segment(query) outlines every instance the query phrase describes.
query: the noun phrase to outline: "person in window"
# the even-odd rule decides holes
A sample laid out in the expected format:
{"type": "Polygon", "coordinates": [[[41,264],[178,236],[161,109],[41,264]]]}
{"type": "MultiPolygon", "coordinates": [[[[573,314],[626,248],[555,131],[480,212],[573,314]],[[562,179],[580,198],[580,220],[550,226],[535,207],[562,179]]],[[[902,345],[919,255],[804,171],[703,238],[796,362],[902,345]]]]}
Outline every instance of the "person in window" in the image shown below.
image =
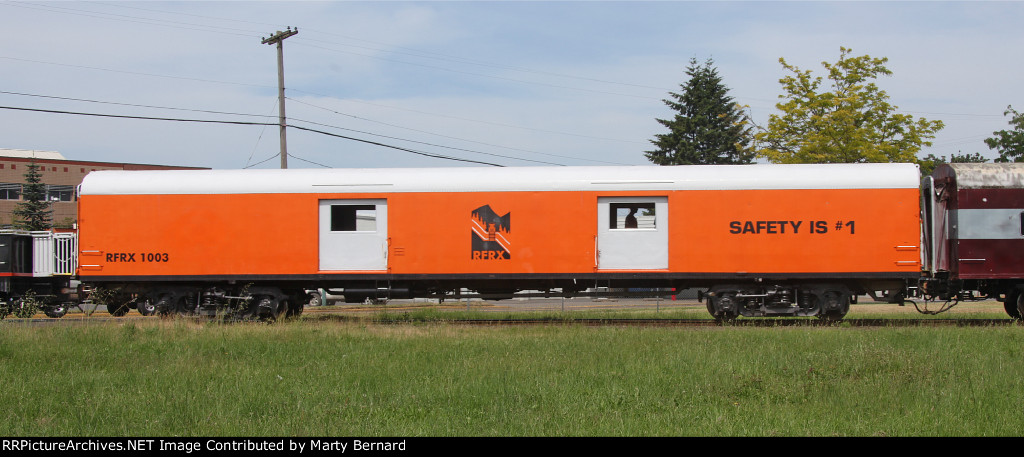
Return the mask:
{"type": "Polygon", "coordinates": [[[633,229],[638,228],[638,223],[635,214],[638,208],[632,206],[629,213],[625,219],[625,229],[633,229]]]}

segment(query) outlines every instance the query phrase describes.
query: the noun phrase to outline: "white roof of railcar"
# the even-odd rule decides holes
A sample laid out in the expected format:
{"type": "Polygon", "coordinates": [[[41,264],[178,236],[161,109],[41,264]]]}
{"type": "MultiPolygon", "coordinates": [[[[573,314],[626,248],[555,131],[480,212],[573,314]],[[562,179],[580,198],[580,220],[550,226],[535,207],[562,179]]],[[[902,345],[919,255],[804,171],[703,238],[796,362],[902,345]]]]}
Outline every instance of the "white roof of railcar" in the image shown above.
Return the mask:
{"type": "Polygon", "coordinates": [[[190,170],[98,171],[87,174],[80,187],[80,195],[161,194],[337,193],[524,191],[564,191],[689,190],[917,188],[920,179],[917,164],[872,164],[737,165],[663,166],[532,167],[390,168],[352,169],[190,170]]]}
{"type": "Polygon", "coordinates": [[[951,163],[940,165],[935,169],[949,174],[951,172],[939,168],[949,168],[956,177],[957,185],[960,189],[974,188],[978,189],[985,188],[1024,188],[1024,163],[951,163]]]}

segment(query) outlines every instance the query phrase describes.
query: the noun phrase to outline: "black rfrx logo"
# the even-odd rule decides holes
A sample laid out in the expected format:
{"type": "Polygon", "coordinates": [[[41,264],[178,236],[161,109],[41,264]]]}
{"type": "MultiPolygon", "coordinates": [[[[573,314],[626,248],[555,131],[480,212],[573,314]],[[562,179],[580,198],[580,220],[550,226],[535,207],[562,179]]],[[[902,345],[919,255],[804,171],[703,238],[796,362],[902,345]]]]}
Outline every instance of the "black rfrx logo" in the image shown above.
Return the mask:
{"type": "Polygon", "coordinates": [[[471,229],[472,233],[471,258],[483,260],[494,259],[510,259],[510,212],[499,216],[488,204],[471,211],[471,229]]]}

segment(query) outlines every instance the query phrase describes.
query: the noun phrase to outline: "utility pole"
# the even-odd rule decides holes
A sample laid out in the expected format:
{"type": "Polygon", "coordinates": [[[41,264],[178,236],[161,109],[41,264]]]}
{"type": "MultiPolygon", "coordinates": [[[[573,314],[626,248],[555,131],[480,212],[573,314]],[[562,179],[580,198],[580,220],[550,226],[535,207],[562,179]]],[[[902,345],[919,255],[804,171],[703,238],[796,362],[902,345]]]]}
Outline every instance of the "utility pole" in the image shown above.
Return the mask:
{"type": "Polygon", "coordinates": [[[280,137],[280,160],[282,170],[287,168],[286,118],[285,111],[284,78],[283,53],[283,40],[298,33],[298,29],[293,30],[289,26],[286,32],[278,31],[273,35],[262,40],[262,44],[276,44],[277,48],[279,99],[279,115],[280,137]]]}

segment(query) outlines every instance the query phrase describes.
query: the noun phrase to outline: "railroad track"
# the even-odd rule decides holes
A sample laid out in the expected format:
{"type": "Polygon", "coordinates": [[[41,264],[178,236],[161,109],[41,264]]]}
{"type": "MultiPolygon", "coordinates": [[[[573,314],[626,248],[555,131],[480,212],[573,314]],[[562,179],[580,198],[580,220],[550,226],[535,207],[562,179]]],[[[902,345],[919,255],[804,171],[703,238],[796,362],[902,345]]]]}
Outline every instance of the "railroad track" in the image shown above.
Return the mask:
{"type": "MultiPolygon", "coordinates": [[[[709,319],[599,319],[574,318],[560,319],[545,318],[531,319],[527,318],[515,319],[461,319],[457,318],[419,321],[397,318],[393,320],[376,320],[372,322],[383,324],[397,324],[418,322],[454,325],[487,326],[541,325],[622,326],[660,326],[693,327],[847,327],[932,327],[953,326],[960,327],[1017,325],[1019,321],[1012,319],[972,319],[968,318],[946,319],[913,319],[903,318],[881,319],[848,319],[835,322],[828,322],[816,319],[761,319],[739,319],[732,322],[722,323],[709,319]]],[[[317,321],[366,322],[365,318],[358,318],[337,314],[321,314],[314,316],[308,316],[304,318],[317,321]]]]}
{"type": "MultiPolygon", "coordinates": [[[[307,309],[302,318],[307,321],[326,322],[356,322],[386,324],[419,323],[430,323],[473,326],[550,325],[668,327],[828,327],[975,327],[1020,325],[1020,321],[1008,318],[987,319],[983,318],[914,318],[896,317],[892,318],[846,319],[836,322],[828,322],[813,318],[740,318],[731,322],[720,323],[708,318],[681,319],[669,318],[579,318],[565,317],[466,319],[454,315],[449,319],[436,317],[420,320],[396,315],[392,318],[367,316],[364,312],[343,312],[307,309]]],[[[145,317],[134,313],[116,318],[104,313],[90,316],[82,315],[71,315],[58,319],[51,319],[39,314],[31,318],[8,318],[0,321],[0,325],[69,325],[93,323],[158,320],[163,319],[156,316],[145,317]]],[[[175,316],[171,319],[183,319],[208,322],[212,317],[189,317],[175,316]]]]}
{"type": "Polygon", "coordinates": [[[481,325],[543,325],[547,324],[560,325],[615,326],[666,326],[689,327],[816,327],[844,326],[857,327],[909,327],[926,326],[930,327],[947,326],[1001,326],[1014,325],[1018,321],[1008,319],[854,319],[835,322],[827,322],[815,319],[760,319],[738,320],[726,323],[720,323],[710,319],[574,319],[562,321],[555,321],[540,319],[517,319],[471,320],[451,321],[450,324],[481,325]]]}

